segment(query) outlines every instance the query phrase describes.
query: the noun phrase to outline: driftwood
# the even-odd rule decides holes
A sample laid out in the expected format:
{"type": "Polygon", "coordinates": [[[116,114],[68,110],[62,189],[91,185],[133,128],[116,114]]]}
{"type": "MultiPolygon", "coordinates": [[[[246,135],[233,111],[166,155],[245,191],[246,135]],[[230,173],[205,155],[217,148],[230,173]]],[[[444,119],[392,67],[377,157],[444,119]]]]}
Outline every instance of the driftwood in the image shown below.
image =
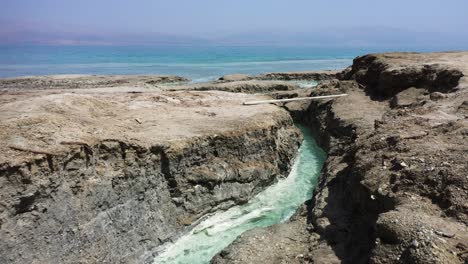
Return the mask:
{"type": "Polygon", "coordinates": [[[8,147],[14,150],[20,151],[29,152],[36,154],[42,154],[46,155],[57,156],[57,154],[42,150],[27,148],[22,147],[18,146],[10,146],[8,147]]]}
{"type": "Polygon", "coordinates": [[[289,102],[293,101],[310,100],[330,99],[340,97],[346,96],[349,94],[340,94],[336,95],[317,96],[313,97],[299,97],[295,98],[279,99],[269,100],[257,101],[243,102],[243,105],[248,105],[265,104],[272,103],[289,102]]]}
{"type": "Polygon", "coordinates": [[[84,142],[78,141],[63,141],[61,142],[60,143],[60,144],[65,145],[83,145],[88,146],[88,144],[84,142]]]}

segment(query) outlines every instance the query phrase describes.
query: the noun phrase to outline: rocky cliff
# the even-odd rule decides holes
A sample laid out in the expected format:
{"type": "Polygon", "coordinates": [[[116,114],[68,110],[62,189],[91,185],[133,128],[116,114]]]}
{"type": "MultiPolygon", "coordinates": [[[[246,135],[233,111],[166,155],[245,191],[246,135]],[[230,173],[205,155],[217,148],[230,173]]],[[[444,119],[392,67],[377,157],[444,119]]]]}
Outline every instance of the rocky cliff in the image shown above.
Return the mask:
{"type": "Polygon", "coordinates": [[[54,93],[22,90],[17,90],[1,106],[0,157],[0,263],[135,263],[150,258],[155,248],[181,234],[186,228],[206,214],[245,202],[279,178],[286,175],[300,143],[300,135],[286,111],[271,105],[248,107],[241,106],[242,101],[257,97],[219,92],[130,93],[124,92],[96,92],[54,93]]]}
{"type": "Polygon", "coordinates": [[[265,259],[272,263],[466,263],[468,256],[467,204],[468,198],[468,133],[468,83],[465,76],[468,72],[468,53],[434,53],[430,54],[404,53],[373,54],[355,58],[352,68],[343,73],[345,80],[322,83],[310,95],[330,94],[346,92],[349,96],[325,102],[299,103],[286,104],[285,108],[294,110],[295,118],[309,124],[316,132],[317,138],[329,155],[316,191],[310,203],[289,222],[278,226],[248,232],[213,259],[212,263],[261,263],[265,259]]]}

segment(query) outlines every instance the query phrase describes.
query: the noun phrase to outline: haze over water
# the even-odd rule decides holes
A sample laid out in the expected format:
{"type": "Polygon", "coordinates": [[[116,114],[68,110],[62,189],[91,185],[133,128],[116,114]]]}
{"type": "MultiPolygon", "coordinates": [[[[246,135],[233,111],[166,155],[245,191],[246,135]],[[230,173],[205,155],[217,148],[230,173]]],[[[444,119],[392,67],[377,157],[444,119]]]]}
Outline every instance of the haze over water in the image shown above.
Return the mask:
{"type": "Polygon", "coordinates": [[[144,45],[138,46],[63,46],[38,45],[0,46],[0,77],[8,77],[38,75],[69,74],[154,74],[179,75],[191,79],[196,82],[211,80],[215,79],[225,74],[235,73],[258,74],[267,72],[290,71],[322,70],[326,69],[333,70],[343,69],[351,64],[353,58],[366,52],[392,50],[383,48],[376,49],[344,48],[326,48],[298,46],[185,46],[144,45]]]}

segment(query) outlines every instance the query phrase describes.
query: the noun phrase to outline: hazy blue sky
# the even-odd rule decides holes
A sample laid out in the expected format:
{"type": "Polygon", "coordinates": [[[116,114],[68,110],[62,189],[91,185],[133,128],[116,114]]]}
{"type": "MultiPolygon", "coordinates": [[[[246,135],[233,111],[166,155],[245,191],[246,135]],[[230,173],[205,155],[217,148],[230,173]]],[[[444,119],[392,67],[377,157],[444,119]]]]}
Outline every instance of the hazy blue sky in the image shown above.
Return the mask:
{"type": "Polygon", "coordinates": [[[179,35],[206,38],[228,37],[238,35],[247,38],[258,33],[270,34],[327,32],[336,34],[367,31],[371,35],[378,31],[410,32],[397,37],[410,37],[413,31],[425,37],[437,39],[437,34],[446,34],[459,40],[468,38],[468,0],[395,0],[389,1],[371,0],[228,0],[94,0],[1,0],[0,15],[0,38],[8,38],[20,40],[28,35],[40,34],[42,38],[57,38],[61,35],[73,35],[76,39],[81,34],[100,36],[106,35],[123,36],[130,34],[141,35],[152,33],[179,35]]]}

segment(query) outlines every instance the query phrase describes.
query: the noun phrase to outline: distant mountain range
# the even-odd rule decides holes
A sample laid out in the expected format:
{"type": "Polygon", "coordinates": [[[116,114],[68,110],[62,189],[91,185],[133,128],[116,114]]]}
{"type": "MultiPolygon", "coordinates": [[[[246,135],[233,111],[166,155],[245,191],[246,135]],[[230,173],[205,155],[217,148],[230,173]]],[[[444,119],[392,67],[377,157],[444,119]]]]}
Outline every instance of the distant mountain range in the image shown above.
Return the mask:
{"type": "Polygon", "coordinates": [[[272,30],[268,32],[229,33],[219,34],[208,37],[203,37],[149,32],[151,33],[119,33],[97,32],[90,33],[83,30],[80,32],[43,28],[33,25],[21,25],[0,21],[0,44],[4,45],[31,44],[58,45],[296,45],[319,46],[348,46],[352,47],[371,46],[403,47],[408,46],[446,46],[451,49],[468,49],[468,36],[461,34],[457,34],[426,32],[417,32],[401,29],[377,27],[357,28],[329,28],[318,30],[317,29],[306,32],[278,31],[272,30]]]}

